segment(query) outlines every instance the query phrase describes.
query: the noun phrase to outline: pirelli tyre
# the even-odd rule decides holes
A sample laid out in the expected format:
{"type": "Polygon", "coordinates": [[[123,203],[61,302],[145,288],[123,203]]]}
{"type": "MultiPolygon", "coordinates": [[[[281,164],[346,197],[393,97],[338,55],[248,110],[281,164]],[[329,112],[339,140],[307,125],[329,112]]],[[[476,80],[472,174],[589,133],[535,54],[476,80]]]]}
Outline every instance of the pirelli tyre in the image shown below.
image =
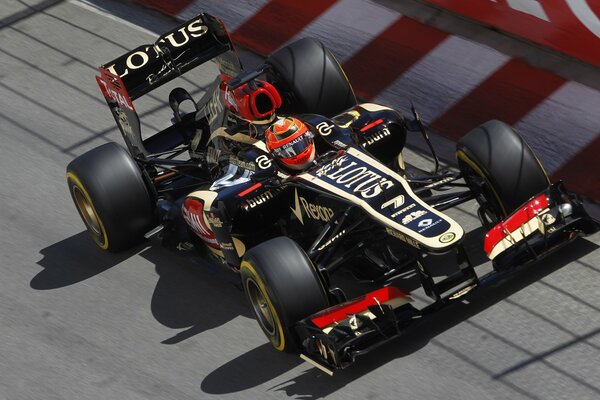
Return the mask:
{"type": "Polygon", "coordinates": [[[67,167],[67,182],[73,201],[88,231],[98,246],[105,250],[114,251],[123,250],[142,240],[143,234],[152,228],[155,218],[152,199],[138,166],[128,153],[121,146],[111,142],[93,149],[73,160],[67,167]]]}
{"type": "Polygon", "coordinates": [[[274,52],[265,62],[271,66],[270,79],[282,94],[283,104],[280,112],[285,114],[298,113],[315,113],[331,117],[357,104],[356,98],[350,83],[340,65],[331,52],[320,42],[312,38],[303,38],[274,52]]]}
{"type": "Polygon", "coordinates": [[[506,217],[534,195],[547,188],[550,184],[549,178],[540,162],[523,138],[510,126],[498,120],[491,120],[476,128],[460,139],[457,144],[457,158],[459,167],[471,189],[480,195],[477,199],[481,207],[480,216],[484,225],[493,225],[506,217]]]}
{"type": "Polygon", "coordinates": [[[245,255],[240,268],[242,283],[245,294],[253,312],[262,330],[277,350],[289,352],[297,352],[301,346],[292,327],[296,322],[316,312],[328,307],[328,299],[326,292],[314,267],[300,246],[287,237],[277,237],[252,248],[245,255]]]}

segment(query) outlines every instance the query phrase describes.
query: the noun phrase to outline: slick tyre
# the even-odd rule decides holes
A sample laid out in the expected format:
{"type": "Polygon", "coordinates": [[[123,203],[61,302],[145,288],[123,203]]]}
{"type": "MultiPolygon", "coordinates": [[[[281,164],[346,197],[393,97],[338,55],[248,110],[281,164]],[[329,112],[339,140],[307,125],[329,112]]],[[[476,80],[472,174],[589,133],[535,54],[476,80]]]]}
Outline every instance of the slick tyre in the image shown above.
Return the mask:
{"type": "Polygon", "coordinates": [[[493,225],[505,218],[531,197],[547,188],[550,184],[549,178],[538,159],[523,138],[510,126],[500,121],[492,120],[483,124],[460,139],[457,145],[457,158],[459,167],[464,176],[467,183],[474,192],[479,194],[477,199],[481,207],[480,216],[484,225],[493,225]]]}
{"type": "Polygon", "coordinates": [[[114,252],[124,250],[142,240],[143,236],[153,225],[155,217],[152,199],[138,166],[126,151],[120,146],[111,142],[91,150],[72,161],[67,167],[67,182],[73,201],[89,233],[100,248],[114,252]]]}
{"type": "Polygon", "coordinates": [[[320,42],[311,38],[303,38],[274,52],[265,62],[272,67],[269,78],[282,93],[283,104],[280,112],[285,114],[304,113],[315,113],[331,117],[344,111],[356,104],[355,94],[342,68],[331,52],[320,42]]]}
{"type": "Polygon", "coordinates": [[[311,262],[298,244],[286,237],[278,237],[263,243],[249,250],[245,255],[240,268],[242,283],[244,291],[253,313],[261,328],[272,344],[278,351],[296,352],[302,347],[293,329],[294,323],[316,312],[328,307],[328,299],[323,285],[311,262]]]}

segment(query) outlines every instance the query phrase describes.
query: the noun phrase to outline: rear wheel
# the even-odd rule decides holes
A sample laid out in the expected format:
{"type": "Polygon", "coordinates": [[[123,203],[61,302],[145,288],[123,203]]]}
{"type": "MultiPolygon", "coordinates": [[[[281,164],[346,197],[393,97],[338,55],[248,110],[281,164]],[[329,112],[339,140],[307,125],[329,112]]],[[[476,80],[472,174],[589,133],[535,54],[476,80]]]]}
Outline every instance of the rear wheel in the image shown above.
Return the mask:
{"type": "Polygon", "coordinates": [[[263,331],[277,350],[291,352],[298,351],[301,345],[293,329],[294,323],[328,306],[328,298],[319,277],[310,260],[298,244],[286,237],[279,237],[263,243],[249,250],[245,255],[240,268],[243,288],[255,317],[263,331]]]}
{"type": "Polygon", "coordinates": [[[343,70],[331,52],[320,42],[311,38],[304,38],[280,49],[271,55],[265,62],[272,67],[269,80],[273,81],[282,92],[283,104],[280,112],[285,114],[304,113],[316,113],[330,117],[356,105],[356,99],[352,88],[343,70]]]}
{"type": "Polygon", "coordinates": [[[67,182],[74,203],[88,231],[96,243],[103,249],[111,251],[124,250],[142,239],[144,233],[150,229],[155,221],[154,209],[151,196],[145,183],[138,165],[122,147],[114,143],[106,143],[78,157],[67,166],[67,182]]]}
{"type": "Polygon", "coordinates": [[[509,215],[521,205],[533,196],[547,188],[551,183],[540,162],[522,137],[510,126],[500,121],[494,120],[481,125],[460,139],[457,145],[457,158],[460,169],[467,183],[474,192],[479,194],[477,199],[480,205],[480,217],[485,226],[492,226],[509,215]]]}

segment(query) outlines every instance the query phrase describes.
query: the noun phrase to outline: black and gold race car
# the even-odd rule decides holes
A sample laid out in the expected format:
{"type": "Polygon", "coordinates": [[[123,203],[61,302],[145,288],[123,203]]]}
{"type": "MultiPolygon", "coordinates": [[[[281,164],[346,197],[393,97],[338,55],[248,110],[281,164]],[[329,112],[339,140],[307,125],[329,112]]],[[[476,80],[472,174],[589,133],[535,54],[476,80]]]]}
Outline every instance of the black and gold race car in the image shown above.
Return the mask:
{"type": "Polygon", "coordinates": [[[104,144],[76,158],[67,166],[67,181],[75,205],[94,241],[104,250],[119,252],[151,236],[176,249],[193,247],[237,278],[263,331],[277,350],[297,352],[303,359],[328,372],[348,366],[359,355],[399,335],[414,322],[486,284],[578,237],[598,231],[598,224],[588,216],[577,196],[568,192],[560,182],[552,184],[532,150],[511,127],[499,121],[489,121],[464,136],[457,144],[458,171],[441,170],[425,129],[415,109],[410,117],[383,105],[357,102],[346,76],[331,52],[315,39],[302,39],[278,50],[252,71],[244,71],[221,20],[203,13],[161,36],[153,45],[143,45],[100,67],[97,81],[127,145],[104,144]],[[219,73],[204,97],[196,102],[185,88],[175,87],[168,96],[174,124],[152,136],[142,136],[140,121],[133,101],[207,61],[215,62],[219,73]],[[265,130],[282,116],[294,116],[309,128],[317,156],[303,170],[290,170],[264,145],[265,130]],[[488,231],[483,248],[495,267],[484,275],[475,269],[463,244],[464,229],[443,211],[476,198],[481,223],[488,231]],[[433,172],[425,172],[405,163],[402,152],[408,135],[421,134],[433,152],[433,172]],[[442,278],[433,276],[431,264],[441,256],[454,270],[442,278]],[[432,300],[426,307],[416,307],[409,293],[419,285],[432,300]]]}

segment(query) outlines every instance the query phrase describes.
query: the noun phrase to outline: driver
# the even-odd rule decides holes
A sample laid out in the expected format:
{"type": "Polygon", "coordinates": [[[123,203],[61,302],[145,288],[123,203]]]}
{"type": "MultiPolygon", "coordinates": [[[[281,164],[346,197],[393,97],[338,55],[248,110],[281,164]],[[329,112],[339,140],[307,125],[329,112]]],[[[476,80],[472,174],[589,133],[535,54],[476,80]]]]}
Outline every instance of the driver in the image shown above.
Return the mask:
{"type": "Polygon", "coordinates": [[[314,135],[303,122],[296,118],[292,117],[281,117],[267,129],[265,133],[265,140],[267,148],[273,157],[279,164],[287,169],[299,171],[304,169],[312,163],[315,158],[315,154],[314,135]]]}

